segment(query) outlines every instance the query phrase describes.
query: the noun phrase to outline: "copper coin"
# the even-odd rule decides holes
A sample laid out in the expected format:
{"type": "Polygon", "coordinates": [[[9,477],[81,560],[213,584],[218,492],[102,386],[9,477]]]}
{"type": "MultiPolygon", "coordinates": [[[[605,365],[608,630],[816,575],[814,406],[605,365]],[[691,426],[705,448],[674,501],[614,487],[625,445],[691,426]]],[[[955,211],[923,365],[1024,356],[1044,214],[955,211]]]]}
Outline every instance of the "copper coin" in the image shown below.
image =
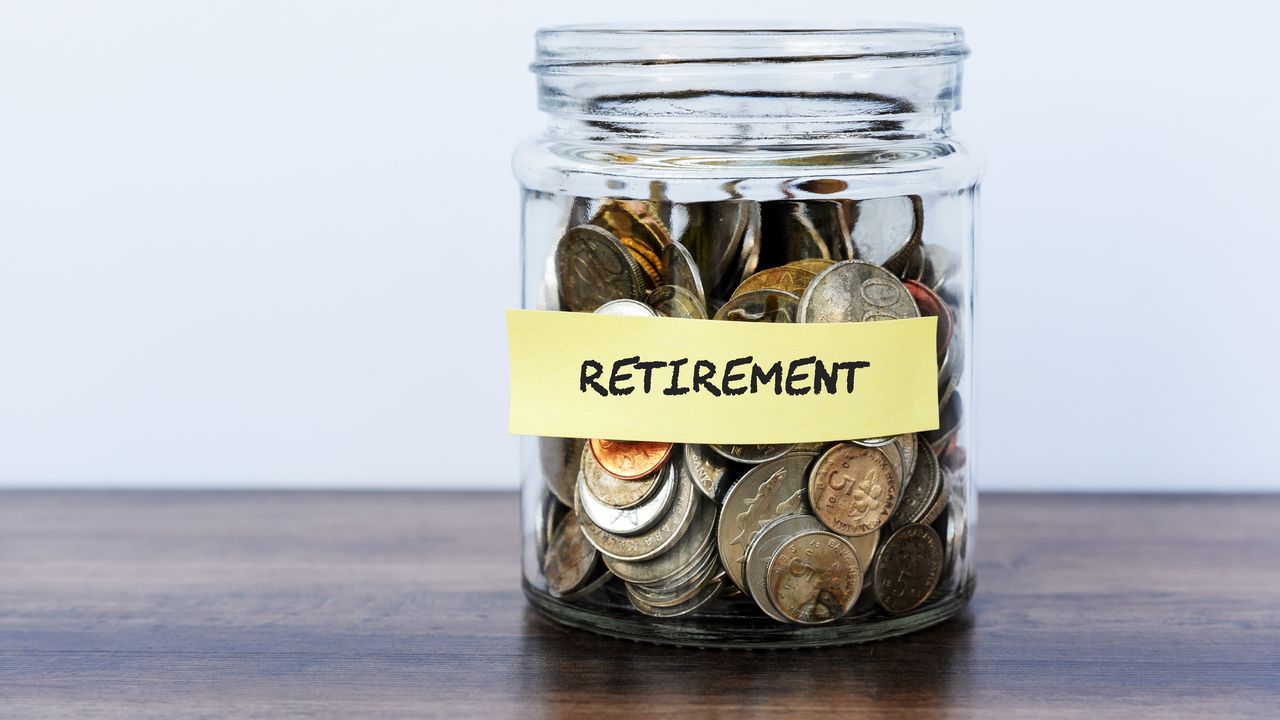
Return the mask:
{"type": "Polygon", "coordinates": [[[877,555],[874,566],[872,587],[877,601],[886,611],[897,614],[911,611],[925,602],[936,587],[942,575],[943,551],[940,538],[931,527],[921,524],[911,524],[898,529],[887,539],[877,555]]]}
{"type": "MultiPolygon", "coordinates": [[[[579,474],[580,480],[590,494],[601,503],[615,509],[629,509],[646,502],[656,496],[666,478],[662,472],[655,472],[648,476],[634,480],[625,480],[617,478],[604,470],[590,451],[584,448],[580,464],[581,470],[579,474]]],[[[597,524],[601,524],[597,518],[597,524]]]]}
{"type": "Polygon", "coordinates": [[[617,478],[625,480],[640,480],[654,473],[670,455],[673,445],[667,442],[627,441],[591,439],[589,443],[593,456],[607,472],[617,478]]]}
{"type": "Polygon", "coordinates": [[[951,341],[954,325],[952,314],[945,302],[932,290],[923,284],[913,280],[905,280],[904,285],[915,301],[921,316],[931,316],[937,318],[937,353],[940,360],[944,357],[951,341]]]}
{"type": "Polygon", "coordinates": [[[829,528],[839,534],[847,536],[861,536],[876,531],[890,518],[897,506],[901,489],[901,478],[898,470],[887,454],[897,452],[896,447],[870,448],[851,443],[843,443],[833,447],[818,459],[808,481],[809,498],[814,514],[829,528]]]}

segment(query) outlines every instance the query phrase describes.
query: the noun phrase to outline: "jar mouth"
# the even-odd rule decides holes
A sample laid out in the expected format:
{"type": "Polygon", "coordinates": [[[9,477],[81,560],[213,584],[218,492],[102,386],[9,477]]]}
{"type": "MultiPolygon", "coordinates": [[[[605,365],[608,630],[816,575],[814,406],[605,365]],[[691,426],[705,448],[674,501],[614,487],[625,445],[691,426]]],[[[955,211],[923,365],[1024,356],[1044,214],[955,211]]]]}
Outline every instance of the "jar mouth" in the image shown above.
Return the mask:
{"type": "Polygon", "coordinates": [[[907,65],[958,62],[968,55],[962,28],[937,25],[901,23],[824,28],[782,23],[763,25],[707,24],[665,25],[617,24],[573,25],[540,29],[536,35],[536,58],[530,69],[539,74],[599,73],[607,67],[697,64],[803,63],[862,60],[894,65],[907,65]]]}

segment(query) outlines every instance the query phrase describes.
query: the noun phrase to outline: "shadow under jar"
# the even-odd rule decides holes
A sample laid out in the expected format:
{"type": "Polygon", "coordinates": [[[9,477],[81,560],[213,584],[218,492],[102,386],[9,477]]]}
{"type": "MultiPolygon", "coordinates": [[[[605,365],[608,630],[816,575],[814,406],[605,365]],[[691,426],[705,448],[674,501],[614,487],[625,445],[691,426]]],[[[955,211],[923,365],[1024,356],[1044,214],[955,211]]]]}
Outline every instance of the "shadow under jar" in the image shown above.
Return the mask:
{"type": "Polygon", "coordinates": [[[950,135],[967,50],[960,29],[928,26],[867,27],[838,30],[602,27],[555,28],[538,32],[535,70],[547,127],[517,150],[513,166],[523,188],[523,306],[536,309],[754,322],[863,322],[928,315],[937,317],[939,429],[914,434],[785,445],[702,445],[527,437],[522,442],[523,573],[525,594],[537,609],[563,624],[636,640],[719,647],[800,647],[867,641],[921,629],[959,613],[974,590],[972,527],[977,513],[972,478],[973,251],[980,159],[950,135]]]}

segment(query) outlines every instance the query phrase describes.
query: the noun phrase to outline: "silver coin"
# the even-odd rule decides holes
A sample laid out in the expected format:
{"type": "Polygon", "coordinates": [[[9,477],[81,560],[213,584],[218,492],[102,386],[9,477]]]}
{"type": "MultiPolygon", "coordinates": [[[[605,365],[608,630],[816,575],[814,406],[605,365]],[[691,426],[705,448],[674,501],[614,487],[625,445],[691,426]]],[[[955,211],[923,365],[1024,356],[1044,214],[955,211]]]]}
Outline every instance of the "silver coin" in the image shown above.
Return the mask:
{"type": "Polygon", "coordinates": [[[604,562],[615,575],[627,582],[643,584],[664,583],[678,576],[684,571],[701,560],[713,545],[716,515],[715,504],[699,499],[690,529],[666,552],[649,560],[629,561],[605,556],[604,562]]]}
{"type": "Polygon", "coordinates": [[[902,478],[909,478],[914,471],[918,458],[918,444],[919,440],[915,433],[906,433],[896,437],[895,444],[902,457],[902,478]]]}
{"type": "Polygon", "coordinates": [[[570,602],[579,600],[595,593],[605,587],[615,576],[606,569],[597,573],[595,577],[589,580],[580,588],[570,593],[559,596],[562,601],[570,602]]]}
{"type": "Polygon", "coordinates": [[[573,199],[573,201],[568,212],[568,218],[566,223],[563,227],[567,230],[580,225],[587,224],[594,213],[592,206],[592,199],[586,197],[578,196],[573,199]]]}
{"type": "Polygon", "coordinates": [[[910,476],[904,487],[898,507],[890,520],[890,526],[895,527],[923,521],[937,497],[943,483],[942,470],[936,455],[922,437],[916,439],[918,459],[914,472],[910,476]]]}
{"type": "Polygon", "coordinates": [[[951,491],[949,480],[950,474],[944,471],[939,471],[940,481],[930,503],[921,517],[920,522],[924,524],[931,524],[938,519],[946,507],[951,491]]]}
{"type": "Polygon", "coordinates": [[[722,563],[734,584],[744,591],[743,564],[747,548],[758,530],[774,518],[805,511],[806,507],[806,472],[816,456],[808,453],[787,455],[752,468],[726,492],[717,529],[717,544],[722,563]]]}
{"type": "Polygon", "coordinates": [[[539,512],[535,515],[534,522],[535,551],[540,569],[545,572],[545,562],[546,550],[551,541],[552,535],[561,520],[568,511],[568,507],[560,502],[554,495],[544,490],[541,495],[539,512]]]}
{"type": "Polygon", "coordinates": [[[669,578],[649,583],[630,583],[635,587],[642,590],[654,604],[661,604],[675,602],[674,597],[690,591],[698,585],[704,584],[723,570],[720,564],[713,545],[709,543],[704,550],[692,558],[688,565],[669,578]]]}
{"type": "Polygon", "coordinates": [[[733,284],[725,288],[723,294],[727,294],[740,280],[753,274],[758,271],[762,247],[762,223],[759,203],[754,201],[743,201],[746,206],[746,224],[742,232],[742,238],[738,254],[736,277],[732,278],[733,284]]]}
{"type": "Polygon", "coordinates": [[[615,236],[596,226],[585,224],[572,227],[561,240],[556,249],[556,272],[561,310],[580,312],[591,312],[606,302],[622,298],[635,299],[641,297],[646,282],[643,273],[627,249],[615,236]]]}
{"type": "Polygon", "coordinates": [[[882,267],[893,273],[899,273],[906,265],[911,255],[920,244],[923,230],[923,207],[921,199],[916,195],[859,200],[854,207],[854,221],[850,237],[858,258],[882,267]]]}
{"type": "Polygon", "coordinates": [[[662,248],[663,263],[666,275],[664,279],[666,284],[682,288],[687,291],[700,302],[705,315],[706,294],[698,267],[693,257],[685,246],[673,241],[662,248]]]}
{"type": "Polygon", "coordinates": [[[614,316],[645,317],[656,317],[657,313],[648,305],[637,300],[625,299],[620,299],[601,304],[593,313],[614,316]]]}
{"type": "Polygon", "coordinates": [[[562,503],[567,506],[572,506],[574,489],[579,471],[581,454],[587,442],[585,439],[550,437],[539,437],[538,441],[540,462],[543,478],[548,490],[562,503]]]}
{"type": "Polygon", "coordinates": [[[927,270],[926,265],[925,246],[919,243],[909,254],[902,270],[898,276],[905,280],[913,280],[918,282],[922,282],[927,270]]]}
{"type": "Polygon", "coordinates": [[[941,295],[945,286],[958,275],[959,261],[956,255],[944,246],[933,243],[923,245],[924,265],[919,281],[941,295]]]}
{"type": "Polygon", "coordinates": [[[605,503],[592,494],[584,477],[578,482],[576,500],[587,517],[601,530],[616,535],[629,536],[641,533],[657,524],[665,515],[675,494],[678,483],[674,463],[669,463],[660,470],[659,489],[651,500],[629,508],[615,508],[605,503]]]}
{"type": "MultiPolygon", "coordinates": [[[[654,526],[639,534],[627,536],[613,534],[603,530],[584,512],[579,512],[579,519],[584,535],[602,553],[613,558],[633,561],[650,559],[665,552],[678,542],[691,525],[698,504],[702,499],[695,489],[691,480],[682,472],[678,472],[675,495],[670,509],[654,526]]],[[[581,494],[575,500],[575,510],[581,510],[581,494]]]]}
{"type": "Polygon", "coordinates": [[[856,322],[901,319],[919,317],[919,311],[911,295],[899,279],[883,268],[857,259],[838,263],[819,273],[805,292],[800,302],[799,313],[802,322],[856,322]]]}
{"type": "Polygon", "coordinates": [[[965,360],[965,347],[959,324],[954,323],[951,341],[948,345],[939,370],[939,404],[943,406],[947,403],[957,387],[964,370],[965,360]]]}
{"type": "Polygon", "coordinates": [[[709,555],[696,567],[678,581],[659,587],[630,583],[627,588],[648,604],[657,607],[669,607],[681,604],[697,594],[700,588],[709,583],[720,570],[719,565],[714,556],[709,555]]]}
{"type": "Polygon", "coordinates": [[[722,457],[731,460],[747,464],[758,464],[777,459],[793,450],[793,446],[789,444],[711,444],[707,446],[722,457]]]}
{"type": "Polygon", "coordinates": [[[857,256],[850,237],[852,224],[854,203],[844,200],[820,200],[808,202],[808,216],[829,250],[831,259],[836,260],[853,259],[857,256]]]}
{"type": "MultiPolygon", "coordinates": [[[[816,225],[813,216],[828,214],[833,210],[838,214],[838,207],[832,202],[826,214],[817,203],[782,200],[760,203],[761,235],[770,239],[769,244],[761,249],[762,261],[765,267],[776,267],[795,260],[819,258],[830,259],[834,256],[827,239],[816,225]]],[[[829,225],[829,218],[822,218],[823,225],[829,225]]]]}
{"type": "Polygon", "coordinates": [[[824,529],[821,524],[815,517],[808,515],[798,514],[779,517],[769,522],[757,532],[746,553],[744,563],[744,577],[747,593],[767,615],[780,622],[789,622],[777,610],[769,599],[766,588],[768,564],[776,550],[790,537],[804,531],[824,529]]]}
{"type": "Polygon", "coordinates": [[[708,446],[689,443],[682,447],[682,462],[697,488],[707,497],[712,500],[717,500],[727,485],[727,481],[730,475],[730,467],[716,453],[708,451],[708,446]]]}
{"type": "Polygon", "coordinates": [[[648,295],[645,302],[656,311],[659,316],[687,319],[708,319],[705,309],[705,303],[694,296],[686,289],[675,285],[664,285],[656,288],[648,295]]]}
{"type": "Polygon", "coordinates": [[[728,294],[721,291],[725,285],[734,284],[741,271],[742,245],[749,223],[752,204],[746,201],[691,203],[684,207],[689,217],[678,242],[688,250],[700,275],[704,296],[708,301],[712,295],[728,294]]]}
{"type": "Polygon", "coordinates": [[[954,493],[948,504],[946,516],[944,547],[944,558],[942,574],[942,578],[949,581],[955,578],[956,569],[965,551],[964,546],[967,527],[964,516],[962,505],[957,501],[957,497],[954,493]]]}
{"type": "Polygon", "coordinates": [[[674,607],[660,608],[648,604],[634,595],[631,586],[627,586],[627,590],[631,603],[638,611],[654,617],[665,618],[675,617],[694,612],[715,598],[721,590],[723,583],[717,580],[713,581],[702,587],[695,596],[683,603],[674,607]]]}
{"type": "Polygon", "coordinates": [[[940,408],[939,428],[928,432],[924,433],[925,439],[940,459],[948,444],[959,428],[963,412],[961,395],[952,394],[947,403],[940,408]]]}
{"type": "Polygon", "coordinates": [[[558,596],[568,594],[583,586],[590,576],[599,557],[596,550],[586,539],[582,532],[576,514],[568,513],[555,529],[543,563],[548,589],[552,594],[558,596]]]}

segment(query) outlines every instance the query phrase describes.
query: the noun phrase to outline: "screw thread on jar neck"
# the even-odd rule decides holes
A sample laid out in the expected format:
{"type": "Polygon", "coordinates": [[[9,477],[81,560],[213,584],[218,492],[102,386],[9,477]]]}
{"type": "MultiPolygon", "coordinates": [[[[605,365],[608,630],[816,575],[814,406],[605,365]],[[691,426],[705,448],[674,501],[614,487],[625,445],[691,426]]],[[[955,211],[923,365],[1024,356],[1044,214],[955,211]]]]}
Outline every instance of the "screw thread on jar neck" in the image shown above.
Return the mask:
{"type": "Polygon", "coordinates": [[[851,30],[770,29],[642,29],[608,26],[555,28],[538,32],[535,70],[539,83],[539,107],[549,114],[548,135],[576,140],[678,145],[731,145],[758,146],[893,140],[944,135],[950,130],[950,113],[959,107],[962,59],[968,54],[960,29],[927,26],[866,28],[851,30]]]}

